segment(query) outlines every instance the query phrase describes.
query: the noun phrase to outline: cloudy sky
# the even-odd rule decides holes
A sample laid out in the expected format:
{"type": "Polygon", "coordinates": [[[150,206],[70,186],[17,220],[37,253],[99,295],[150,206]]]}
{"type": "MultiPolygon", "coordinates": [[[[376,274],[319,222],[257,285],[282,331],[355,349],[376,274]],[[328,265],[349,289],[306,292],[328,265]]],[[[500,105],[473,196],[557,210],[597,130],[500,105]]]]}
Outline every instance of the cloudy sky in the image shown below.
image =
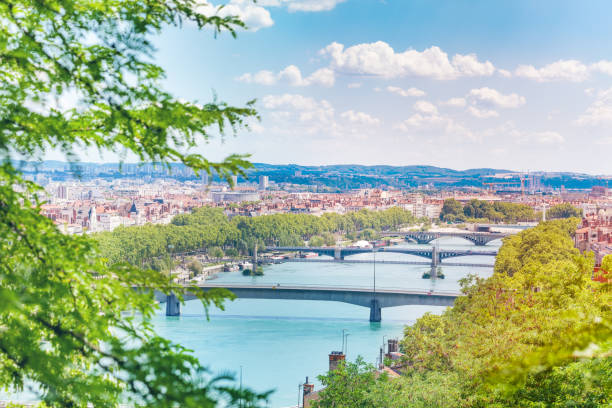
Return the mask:
{"type": "MultiPolygon", "coordinates": [[[[231,153],[251,153],[253,161],[275,163],[322,164],[348,163],[405,165],[426,164],[462,169],[480,167],[507,168],[517,170],[559,170],[612,174],[612,25],[609,21],[612,5],[609,0],[570,1],[558,0],[267,0],[230,0],[220,14],[237,14],[251,27],[235,40],[224,34],[213,40],[210,32],[200,32],[189,26],[165,31],[156,41],[159,51],[156,58],[167,71],[166,87],[182,98],[206,102],[216,93],[220,99],[239,105],[255,97],[262,118],[251,130],[198,148],[215,160],[231,153]]],[[[209,14],[221,0],[211,0],[200,7],[209,14]]]]}

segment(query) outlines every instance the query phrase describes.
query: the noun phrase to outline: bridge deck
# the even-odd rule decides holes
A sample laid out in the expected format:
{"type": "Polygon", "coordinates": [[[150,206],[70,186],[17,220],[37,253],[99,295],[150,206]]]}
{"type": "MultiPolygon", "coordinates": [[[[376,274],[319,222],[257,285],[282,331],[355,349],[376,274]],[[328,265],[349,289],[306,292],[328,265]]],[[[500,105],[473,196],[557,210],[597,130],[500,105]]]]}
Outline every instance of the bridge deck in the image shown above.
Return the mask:
{"type": "MultiPolygon", "coordinates": [[[[380,308],[407,305],[419,305],[452,306],[456,297],[461,295],[457,292],[437,291],[433,292],[422,289],[403,289],[377,288],[375,296],[371,288],[366,288],[337,286],[329,287],[302,285],[250,285],[228,284],[207,284],[197,286],[202,290],[208,290],[214,288],[225,288],[234,293],[238,298],[259,299],[305,300],[328,301],[334,301],[352,304],[370,308],[373,298],[377,300],[380,308]]],[[[156,299],[161,303],[165,303],[164,296],[160,294],[156,299]]],[[[196,299],[195,295],[188,295],[185,300],[196,299]]]]}
{"type": "MultiPolygon", "coordinates": [[[[298,263],[307,263],[311,262],[316,263],[336,263],[359,264],[370,264],[374,263],[379,264],[412,265],[416,265],[431,266],[431,262],[423,261],[407,261],[385,260],[376,260],[376,263],[372,260],[357,260],[337,259],[329,258],[325,259],[303,258],[289,258],[287,259],[279,260],[279,263],[289,262],[298,263]]],[[[495,266],[492,264],[462,263],[440,262],[439,266],[477,267],[482,267],[491,268],[495,266]]]]}

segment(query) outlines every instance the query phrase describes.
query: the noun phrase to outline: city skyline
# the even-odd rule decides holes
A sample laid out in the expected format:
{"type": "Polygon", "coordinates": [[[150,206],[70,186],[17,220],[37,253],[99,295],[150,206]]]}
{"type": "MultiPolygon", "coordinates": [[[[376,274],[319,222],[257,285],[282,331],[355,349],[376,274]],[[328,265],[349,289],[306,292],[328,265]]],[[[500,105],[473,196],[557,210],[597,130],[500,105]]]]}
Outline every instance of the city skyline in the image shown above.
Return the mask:
{"type": "MultiPolygon", "coordinates": [[[[227,134],[223,143],[216,139],[193,150],[217,161],[231,153],[249,153],[253,162],[310,164],[427,165],[461,169],[486,167],[528,171],[570,171],[598,174],[612,174],[607,154],[612,143],[607,127],[612,123],[612,60],[606,40],[612,33],[603,16],[612,6],[602,1],[581,4],[566,2],[470,2],[470,7],[456,2],[376,2],[361,0],[312,0],[260,1],[230,0],[220,15],[237,14],[252,28],[238,33],[238,40],[223,32],[215,41],[188,24],[179,29],[167,29],[153,40],[159,49],[154,59],[168,71],[164,86],[177,96],[191,101],[208,102],[216,92],[221,100],[240,105],[254,98],[262,120],[251,124],[251,132],[239,131],[237,137],[227,134]]],[[[79,156],[84,161],[115,161],[116,157],[87,151],[79,156]]],[[[211,14],[213,7],[202,1],[201,12],[211,14]]],[[[50,153],[44,158],[61,159],[61,155],[50,153]]]]}

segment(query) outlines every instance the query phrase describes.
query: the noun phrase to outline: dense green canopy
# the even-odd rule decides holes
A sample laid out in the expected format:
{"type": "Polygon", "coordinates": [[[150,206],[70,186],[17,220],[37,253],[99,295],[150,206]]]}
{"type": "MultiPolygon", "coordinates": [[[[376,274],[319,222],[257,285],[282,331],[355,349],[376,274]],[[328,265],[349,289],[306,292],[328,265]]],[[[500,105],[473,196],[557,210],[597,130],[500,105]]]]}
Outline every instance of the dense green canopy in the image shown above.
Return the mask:
{"type": "Polygon", "coordinates": [[[110,232],[95,235],[102,252],[112,263],[126,261],[134,265],[155,265],[154,259],[178,253],[215,247],[233,248],[245,254],[251,253],[255,245],[261,250],[267,246],[284,246],[303,245],[304,241],[311,240],[310,246],[333,245],[335,240],[331,233],[352,232],[366,230],[370,239],[374,236],[373,230],[386,230],[416,222],[411,212],[395,207],[382,211],[363,210],[342,215],[334,213],[327,213],[320,217],[306,214],[279,214],[254,217],[235,216],[230,220],[224,213],[222,208],[202,207],[189,214],[177,215],[170,225],[147,225],[136,227],[122,227],[110,232]]]}
{"type": "Polygon", "coordinates": [[[527,205],[523,204],[504,202],[497,202],[491,203],[487,201],[472,199],[464,205],[452,198],[445,200],[440,215],[440,219],[449,222],[463,222],[469,220],[512,223],[530,221],[538,221],[541,217],[540,213],[535,212],[533,208],[527,205]]]}
{"type": "Polygon", "coordinates": [[[497,259],[494,275],[487,279],[471,277],[463,281],[464,296],[457,299],[454,306],[441,315],[427,314],[418,320],[415,325],[406,327],[401,347],[405,357],[402,377],[396,380],[370,379],[359,393],[353,388],[343,389],[342,384],[361,387],[356,379],[364,374],[349,364],[342,373],[324,377],[324,382],[330,386],[330,392],[322,393],[321,407],[371,406],[380,407],[609,407],[612,390],[612,284],[593,281],[593,258],[582,256],[573,247],[570,233],[576,229],[577,218],[545,223],[516,235],[505,238],[497,259]],[[345,394],[359,397],[363,405],[345,402],[345,394]]]}
{"type": "MultiPolygon", "coordinates": [[[[83,149],[134,155],[143,161],[180,162],[197,171],[215,172],[226,178],[230,173],[243,173],[250,164],[236,154],[216,164],[190,149],[203,143],[210,135],[246,125],[257,114],[249,101],[242,107],[233,107],[218,101],[203,104],[198,101],[182,102],[160,87],[165,71],[150,61],[155,51],[149,39],[164,27],[187,23],[213,34],[245,27],[236,17],[205,16],[198,13],[196,0],[7,0],[0,4],[0,387],[20,390],[26,385],[37,385],[40,400],[53,407],[115,407],[120,400],[156,407],[212,407],[223,401],[232,406],[241,401],[253,406],[259,398],[250,392],[236,389],[227,376],[214,378],[189,351],[154,334],[150,320],[156,309],[152,289],[182,298],[185,289],[174,286],[162,273],[138,269],[126,262],[107,263],[101,256],[97,242],[89,238],[62,235],[50,220],[40,214],[41,188],[25,179],[16,168],[19,159],[40,159],[45,151],[55,150],[74,160],[83,149]],[[149,288],[137,292],[132,287],[149,288]]],[[[230,295],[225,291],[212,291],[200,296],[205,305],[219,304],[230,295]]],[[[154,253],[156,248],[148,248],[143,252],[154,253]]]]}

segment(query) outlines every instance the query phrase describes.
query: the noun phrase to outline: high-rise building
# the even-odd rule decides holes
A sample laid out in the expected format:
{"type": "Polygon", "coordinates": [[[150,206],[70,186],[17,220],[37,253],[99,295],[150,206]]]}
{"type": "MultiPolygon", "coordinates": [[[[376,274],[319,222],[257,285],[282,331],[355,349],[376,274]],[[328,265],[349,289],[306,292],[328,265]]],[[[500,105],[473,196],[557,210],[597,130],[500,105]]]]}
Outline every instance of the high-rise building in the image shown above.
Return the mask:
{"type": "Polygon", "coordinates": [[[269,184],[269,177],[267,176],[262,176],[259,176],[259,189],[261,190],[265,190],[268,188],[269,184]]]}
{"type": "Polygon", "coordinates": [[[57,198],[60,199],[67,199],[67,187],[64,185],[59,185],[57,189],[57,198]]]}
{"type": "Polygon", "coordinates": [[[231,178],[233,186],[236,186],[238,183],[238,176],[236,175],[232,175],[231,178]]]}
{"type": "Polygon", "coordinates": [[[207,172],[203,171],[201,173],[201,181],[203,185],[204,183],[206,186],[209,182],[209,177],[207,172]]]}

